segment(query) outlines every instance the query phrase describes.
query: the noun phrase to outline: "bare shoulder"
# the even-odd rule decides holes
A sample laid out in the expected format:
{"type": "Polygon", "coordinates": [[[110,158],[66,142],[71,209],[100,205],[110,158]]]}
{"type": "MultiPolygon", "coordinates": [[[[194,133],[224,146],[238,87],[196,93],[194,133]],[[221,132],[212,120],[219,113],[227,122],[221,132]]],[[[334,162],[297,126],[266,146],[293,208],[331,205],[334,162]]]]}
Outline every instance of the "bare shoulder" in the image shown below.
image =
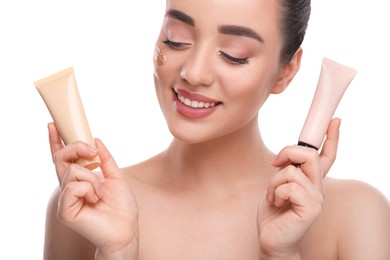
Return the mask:
{"type": "Polygon", "coordinates": [[[367,183],[358,180],[342,179],[326,178],[325,182],[326,198],[335,207],[340,207],[346,210],[350,210],[369,209],[377,211],[383,211],[388,213],[390,204],[387,198],[378,189],[371,185],[367,183]]]}
{"type": "MultiPolygon", "coordinates": [[[[339,219],[349,221],[357,221],[359,220],[367,222],[371,219],[375,219],[380,220],[381,217],[390,217],[390,204],[388,200],[378,189],[367,183],[356,180],[346,180],[330,178],[327,178],[325,182],[326,200],[326,207],[332,209],[330,214],[337,214],[339,219]],[[342,217],[340,218],[340,213],[342,213],[342,217]]],[[[389,224],[390,218],[383,220],[389,224]]]]}
{"type": "Polygon", "coordinates": [[[58,220],[57,213],[59,193],[58,187],[53,193],[49,201],[47,209],[45,231],[44,254],[44,259],[67,259],[71,260],[78,259],[94,259],[95,253],[95,246],[83,237],[66,226],[58,220]]]}
{"type": "Polygon", "coordinates": [[[339,259],[390,259],[390,249],[388,246],[390,242],[390,205],[389,201],[378,189],[367,183],[355,180],[344,180],[327,178],[325,182],[326,197],[325,202],[324,209],[329,216],[334,219],[335,229],[337,230],[338,250],[339,259]]]}
{"type": "Polygon", "coordinates": [[[121,169],[128,179],[134,183],[156,185],[162,181],[161,173],[164,172],[165,166],[163,160],[164,153],[161,153],[154,156],[136,164],[123,168],[121,169]]]}

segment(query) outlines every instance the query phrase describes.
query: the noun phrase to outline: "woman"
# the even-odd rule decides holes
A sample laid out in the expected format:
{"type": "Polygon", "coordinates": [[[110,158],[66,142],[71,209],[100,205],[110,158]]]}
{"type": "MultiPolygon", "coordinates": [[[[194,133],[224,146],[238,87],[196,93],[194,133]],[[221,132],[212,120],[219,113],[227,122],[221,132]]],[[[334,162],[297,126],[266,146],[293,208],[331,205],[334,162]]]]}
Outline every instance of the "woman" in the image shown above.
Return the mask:
{"type": "Polygon", "coordinates": [[[284,91],[299,70],[302,53],[301,47],[310,13],[310,1],[266,0],[223,1],[219,0],[167,0],[165,18],[156,45],[155,70],[154,74],[156,93],[168,126],[174,138],[167,149],[154,157],[131,167],[119,169],[111,155],[100,140],[96,140],[96,149],[78,141],[64,147],[54,125],[49,123],[50,143],[60,187],[55,193],[48,208],[45,249],[45,259],[355,259],[390,259],[390,209],[388,201],[376,190],[363,183],[325,178],[336,156],[340,119],[334,119],[329,126],[326,139],[320,153],[311,148],[296,146],[288,146],[275,156],[263,143],[258,125],[258,112],[270,94],[278,94],[284,91]],[[92,158],[98,154],[102,160],[101,177],[72,162],[81,157],[92,158]]]}

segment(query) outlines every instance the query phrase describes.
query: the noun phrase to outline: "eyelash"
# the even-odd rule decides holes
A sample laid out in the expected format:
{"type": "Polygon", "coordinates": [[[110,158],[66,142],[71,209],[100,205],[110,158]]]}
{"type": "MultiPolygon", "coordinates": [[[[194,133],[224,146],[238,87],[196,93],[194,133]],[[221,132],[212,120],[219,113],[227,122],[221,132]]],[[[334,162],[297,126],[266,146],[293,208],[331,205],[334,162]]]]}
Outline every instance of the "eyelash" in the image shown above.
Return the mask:
{"type": "Polygon", "coordinates": [[[238,58],[228,55],[228,54],[221,51],[219,51],[219,54],[223,59],[227,60],[228,63],[240,65],[249,64],[248,58],[238,58]]]}
{"type": "Polygon", "coordinates": [[[172,41],[168,39],[166,40],[164,40],[163,43],[174,49],[179,50],[184,48],[185,47],[191,45],[188,43],[184,43],[172,41]]]}
{"type": "MultiPolygon", "coordinates": [[[[227,53],[220,51],[219,50],[219,55],[227,62],[234,65],[240,65],[249,64],[248,58],[237,58],[227,54],[227,53]]],[[[163,43],[167,45],[173,49],[177,50],[181,50],[190,45],[189,43],[184,43],[172,41],[168,39],[164,40],[163,43]]]]}

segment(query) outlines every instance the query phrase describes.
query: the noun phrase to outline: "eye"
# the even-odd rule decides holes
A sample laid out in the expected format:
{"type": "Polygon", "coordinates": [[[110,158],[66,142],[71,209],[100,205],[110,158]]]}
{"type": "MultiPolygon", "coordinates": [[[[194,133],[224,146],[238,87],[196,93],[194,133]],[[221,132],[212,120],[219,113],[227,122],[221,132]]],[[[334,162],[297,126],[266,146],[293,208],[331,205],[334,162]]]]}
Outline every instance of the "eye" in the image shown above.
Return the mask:
{"type": "Polygon", "coordinates": [[[186,49],[187,46],[192,45],[189,43],[177,42],[169,40],[169,39],[166,40],[162,42],[167,45],[173,49],[177,50],[181,50],[186,49]]]}
{"type": "Polygon", "coordinates": [[[219,55],[227,62],[231,64],[238,65],[245,64],[249,64],[248,58],[237,58],[227,54],[227,53],[220,51],[219,50],[219,55]]]}

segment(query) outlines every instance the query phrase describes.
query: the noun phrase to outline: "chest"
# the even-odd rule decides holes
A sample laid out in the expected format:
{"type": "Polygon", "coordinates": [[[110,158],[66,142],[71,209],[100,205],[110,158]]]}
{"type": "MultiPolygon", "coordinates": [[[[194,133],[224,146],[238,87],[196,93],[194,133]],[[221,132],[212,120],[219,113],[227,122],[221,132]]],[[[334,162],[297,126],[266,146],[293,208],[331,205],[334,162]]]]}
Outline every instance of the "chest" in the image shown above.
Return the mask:
{"type": "Polygon", "coordinates": [[[217,199],[213,200],[200,198],[195,196],[186,196],[182,194],[156,194],[152,193],[137,199],[139,205],[140,253],[139,259],[246,259],[258,259],[257,218],[257,199],[249,198],[245,200],[241,198],[217,199]]]}
{"type": "MultiPolygon", "coordinates": [[[[257,214],[259,198],[259,194],[249,194],[221,199],[206,199],[201,197],[178,193],[168,194],[157,192],[140,193],[137,199],[139,210],[139,259],[167,259],[171,260],[180,259],[243,259],[248,260],[259,259],[259,252],[257,226],[257,214]]],[[[337,242],[333,236],[326,217],[320,217],[313,225],[311,229],[302,241],[300,249],[303,259],[336,259],[335,254],[337,247],[337,242]]]]}

